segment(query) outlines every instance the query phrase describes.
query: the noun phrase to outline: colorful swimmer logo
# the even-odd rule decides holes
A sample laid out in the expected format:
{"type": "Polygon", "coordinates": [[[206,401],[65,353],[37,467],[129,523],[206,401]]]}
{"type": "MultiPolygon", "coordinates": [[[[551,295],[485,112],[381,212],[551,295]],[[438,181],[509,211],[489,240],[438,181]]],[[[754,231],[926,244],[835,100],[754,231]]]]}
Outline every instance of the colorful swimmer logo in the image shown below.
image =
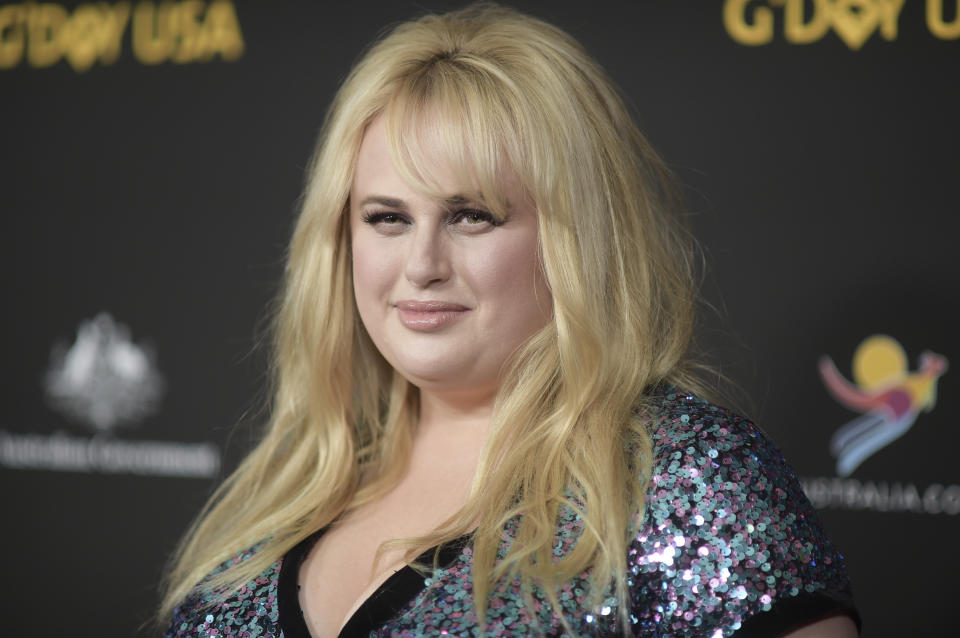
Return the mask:
{"type": "Polygon", "coordinates": [[[926,350],[920,356],[918,370],[909,373],[906,353],[897,341],[887,335],[874,335],[864,340],[854,352],[852,364],[853,383],[844,378],[829,356],[820,358],[819,370],[826,387],[836,400],[851,410],[864,413],[837,430],[831,439],[830,451],[837,460],[836,469],[838,476],[847,477],[867,458],[907,432],[921,411],[931,411],[935,404],[937,380],[947,369],[948,363],[945,357],[926,350]]]}

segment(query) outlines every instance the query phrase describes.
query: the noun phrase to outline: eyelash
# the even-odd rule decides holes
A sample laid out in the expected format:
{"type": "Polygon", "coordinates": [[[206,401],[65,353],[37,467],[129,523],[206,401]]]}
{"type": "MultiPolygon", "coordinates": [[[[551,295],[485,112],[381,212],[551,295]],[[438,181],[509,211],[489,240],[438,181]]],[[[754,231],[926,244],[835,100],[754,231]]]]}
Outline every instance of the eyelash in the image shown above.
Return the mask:
{"type": "Polygon", "coordinates": [[[404,221],[401,215],[397,213],[381,212],[369,212],[367,213],[363,213],[361,220],[366,224],[371,225],[375,225],[381,222],[385,222],[389,218],[393,218],[390,222],[404,221]]]}
{"type": "Polygon", "coordinates": [[[462,209],[452,214],[448,220],[448,224],[455,224],[461,222],[465,218],[469,216],[475,216],[479,217],[481,221],[488,223],[495,228],[502,225],[504,220],[498,219],[489,212],[481,209],[462,209]]]}
{"type": "MultiPolygon", "coordinates": [[[[479,209],[463,209],[450,214],[447,219],[447,225],[456,225],[468,216],[476,216],[480,218],[479,221],[485,222],[494,227],[500,227],[505,221],[496,218],[489,212],[479,209]]],[[[362,222],[369,225],[375,225],[385,222],[391,224],[399,222],[404,223],[410,223],[401,213],[387,212],[369,212],[363,214],[361,218],[362,222]]]]}

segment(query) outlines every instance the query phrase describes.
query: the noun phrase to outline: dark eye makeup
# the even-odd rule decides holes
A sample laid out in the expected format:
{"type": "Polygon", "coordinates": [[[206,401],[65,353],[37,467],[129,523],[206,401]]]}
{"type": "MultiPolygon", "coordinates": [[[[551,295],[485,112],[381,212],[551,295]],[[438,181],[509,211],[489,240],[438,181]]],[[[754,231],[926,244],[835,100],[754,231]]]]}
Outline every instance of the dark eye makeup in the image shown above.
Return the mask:
{"type": "MultiPolygon", "coordinates": [[[[446,225],[455,226],[461,224],[468,226],[480,227],[486,224],[492,227],[501,227],[506,220],[495,216],[486,210],[475,208],[465,208],[449,212],[445,221],[446,225]]],[[[362,222],[371,226],[384,225],[403,225],[412,223],[404,213],[379,211],[363,212],[360,218],[362,222]]]]}
{"type": "Polygon", "coordinates": [[[495,227],[501,226],[505,220],[496,218],[492,213],[481,209],[461,209],[450,214],[447,223],[451,225],[462,223],[478,226],[485,223],[495,227]]]}
{"type": "Polygon", "coordinates": [[[392,225],[402,223],[409,223],[407,219],[400,213],[388,212],[364,212],[361,217],[362,222],[369,225],[376,225],[382,223],[392,225]]]}

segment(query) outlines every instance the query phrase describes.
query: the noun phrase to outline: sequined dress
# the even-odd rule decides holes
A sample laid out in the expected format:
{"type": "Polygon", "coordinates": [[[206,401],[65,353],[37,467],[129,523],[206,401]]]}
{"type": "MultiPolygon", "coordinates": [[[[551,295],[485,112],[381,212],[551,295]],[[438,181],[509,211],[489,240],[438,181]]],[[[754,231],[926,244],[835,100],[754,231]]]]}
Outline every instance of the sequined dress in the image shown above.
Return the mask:
{"type": "MultiPolygon", "coordinates": [[[[859,624],[841,554],[832,546],[793,472],[775,446],[748,420],[699,398],[668,388],[654,398],[657,418],[651,429],[656,458],[644,516],[630,545],[628,559],[632,631],[634,636],[655,637],[775,636],[830,614],[848,614],[859,624]]],[[[393,575],[352,615],[340,636],[443,636],[480,635],[471,599],[471,551],[469,537],[444,547],[439,570],[425,577],[407,566],[393,575]]],[[[314,534],[237,592],[211,605],[202,585],[175,609],[167,638],[222,636],[308,638],[299,607],[296,580],[300,562],[317,539],[314,534]]],[[[501,586],[489,600],[486,636],[562,635],[566,633],[545,596],[535,591],[533,609],[525,605],[517,583],[501,586]]],[[[566,584],[558,595],[563,613],[577,635],[616,635],[617,603],[612,597],[595,608],[586,608],[581,577],[566,584]]],[[[573,546],[580,521],[571,509],[560,514],[555,552],[561,554],[573,546]]],[[[508,547],[514,528],[505,529],[503,551],[508,547]]],[[[233,560],[245,560],[255,549],[233,560]]]]}

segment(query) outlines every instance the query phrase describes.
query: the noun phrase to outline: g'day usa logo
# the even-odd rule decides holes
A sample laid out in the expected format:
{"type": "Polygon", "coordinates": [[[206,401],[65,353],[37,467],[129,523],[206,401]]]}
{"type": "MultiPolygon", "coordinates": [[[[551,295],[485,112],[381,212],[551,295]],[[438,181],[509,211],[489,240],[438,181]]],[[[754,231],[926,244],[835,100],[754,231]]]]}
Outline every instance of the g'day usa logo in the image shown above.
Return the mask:
{"type": "MultiPolygon", "coordinates": [[[[775,40],[777,29],[782,29],[784,40],[790,44],[807,45],[820,41],[832,30],[851,50],[859,50],[875,33],[879,33],[885,41],[893,41],[898,38],[900,18],[906,0],[725,0],[722,9],[723,24],[730,37],[738,43],[749,46],[766,45],[775,40]]],[[[950,5],[957,6],[950,0],[925,0],[925,21],[931,35],[942,40],[954,40],[960,37],[960,13],[950,5]]]]}
{"type": "Polygon", "coordinates": [[[167,384],[158,367],[155,351],[144,343],[135,341],[129,327],[115,320],[109,313],[104,312],[80,323],[73,342],[59,342],[53,347],[43,383],[47,405],[71,422],[92,431],[92,436],[76,436],[60,430],[50,434],[0,431],[0,467],[11,469],[48,470],[52,471],[208,478],[216,475],[221,463],[219,448],[211,443],[199,443],[119,439],[114,433],[123,427],[136,425],[159,413],[167,384]]]}

